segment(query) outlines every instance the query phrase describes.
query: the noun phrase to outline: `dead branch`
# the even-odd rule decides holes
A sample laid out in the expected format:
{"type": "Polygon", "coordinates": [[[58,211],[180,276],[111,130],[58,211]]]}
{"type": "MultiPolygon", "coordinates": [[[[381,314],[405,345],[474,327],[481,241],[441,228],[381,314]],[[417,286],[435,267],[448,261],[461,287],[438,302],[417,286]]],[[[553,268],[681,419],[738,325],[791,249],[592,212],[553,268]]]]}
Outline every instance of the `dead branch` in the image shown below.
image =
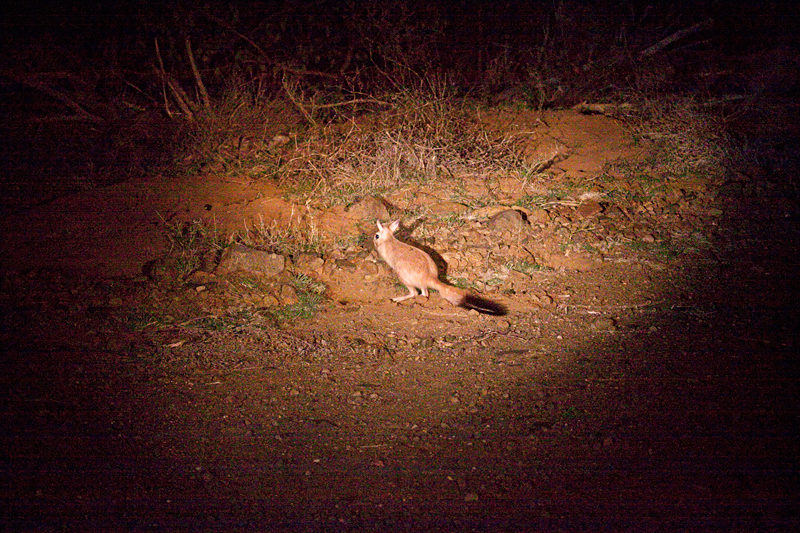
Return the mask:
{"type": "MultiPolygon", "coordinates": [[[[264,50],[253,40],[240,32],[234,27],[225,21],[209,13],[203,12],[202,14],[211,20],[238,36],[255,49],[264,59],[267,64],[276,68],[285,73],[290,73],[295,75],[320,77],[334,80],[339,78],[337,75],[325,72],[294,68],[272,60],[264,50]]],[[[350,52],[344,65],[348,65],[351,59],[352,51],[350,52]]],[[[340,70],[344,72],[344,67],[340,70]]]]}
{"type": "Polygon", "coordinates": [[[160,51],[159,43],[157,38],[154,39],[155,45],[155,50],[158,62],[159,70],[155,73],[161,78],[162,84],[162,93],[164,100],[165,111],[170,118],[173,116],[170,108],[168,95],[166,90],[167,86],[167,77],[164,66],[162,57],[160,51]]]}
{"type": "Polygon", "coordinates": [[[282,81],[282,85],[288,97],[293,104],[313,127],[317,125],[316,121],[313,117],[312,113],[307,110],[302,101],[303,99],[302,95],[296,94],[297,83],[293,82],[289,83],[285,74],[282,81]]]}
{"type": "Polygon", "coordinates": [[[192,108],[191,101],[177,81],[171,77],[167,77],[166,82],[172,93],[173,97],[185,115],[188,121],[192,122],[194,119],[194,115],[192,108]]]}
{"type": "Polygon", "coordinates": [[[310,111],[304,104],[304,98],[302,94],[298,94],[298,84],[295,82],[289,82],[285,75],[282,83],[285,91],[290,100],[294,105],[303,115],[310,124],[316,125],[316,121],[313,117],[319,109],[329,109],[343,106],[367,103],[382,105],[391,105],[391,103],[373,98],[357,98],[350,100],[325,104],[318,104],[310,103],[310,111]]]}
{"type": "Polygon", "coordinates": [[[101,117],[91,113],[87,110],[77,101],[70,96],[52,87],[47,81],[49,78],[60,78],[73,77],[72,75],[60,73],[44,73],[25,75],[17,75],[7,71],[3,71],[2,75],[21,85],[23,85],[43,93],[64,105],[75,113],[74,115],[58,116],[37,119],[37,121],[46,122],[66,121],[71,122],[83,122],[104,123],[107,121],[101,117]]]}
{"type": "Polygon", "coordinates": [[[379,100],[372,98],[362,98],[345,101],[326,104],[315,105],[313,109],[324,109],[356,104],[363,103],[372,103],[382,105],[391,105],[391,103],[385,101],[379,100]]]}
{"type": "Polygon", "coordinates": [[[165,111],[171,119],[173,114],[170,108],[167,88],[183,114],[186,120],[190,122],[194,122],[194,114],[191,101],[175,79],[166,73],[159,46],[158,39],[155,39],[155,49],[159,67],[158,69],[154,68],[156,76],[161,78],[162,84],[162,92],[164,100],[165,111]]]}
{"type": "Polygon", "coordinates": [[[177,81],[165,72],[153,67],[155,75],[161,79],[163,86],[162,90],[163,94],[165,110],[168,115],[171,119],[174,115],[170,108],[170,100],[169,96],[170,94],[183,114],[185,119],[190,122],[194,122],[194,114],[190,100],[177,81]],[[166,90],[169,89],[169,95],[166,90]]]}
{"type": "Polygon", "coordinates": [[[698,32],[712,25],[714,20],[709,18],[704,21],[678,31],[648,48],[640,53],[640,58],[651,57],[667,46],[687,36],[698,32]]]}
{"type": "Polygon", "coordinates": [[[196,84],[206,110],[208,112],[211,108],[211,104],[209,96],[203,82],[191,48],[190,40],[186,37],[185,44],[187,53],[189,60],[195,79],[196,84]]]}

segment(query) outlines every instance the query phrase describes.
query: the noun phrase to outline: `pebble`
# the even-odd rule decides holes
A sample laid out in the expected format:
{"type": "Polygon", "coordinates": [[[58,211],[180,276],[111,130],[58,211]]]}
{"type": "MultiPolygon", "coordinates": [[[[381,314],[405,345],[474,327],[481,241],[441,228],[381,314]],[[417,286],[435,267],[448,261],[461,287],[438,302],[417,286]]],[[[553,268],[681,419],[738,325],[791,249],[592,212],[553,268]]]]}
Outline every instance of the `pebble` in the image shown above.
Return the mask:
{"type": "Polygon", "coordinates": [[[616,322],[613,318],[604,317],[596,320],[592,323],[591,327],[599,331],[616,331],[616,322]]]}

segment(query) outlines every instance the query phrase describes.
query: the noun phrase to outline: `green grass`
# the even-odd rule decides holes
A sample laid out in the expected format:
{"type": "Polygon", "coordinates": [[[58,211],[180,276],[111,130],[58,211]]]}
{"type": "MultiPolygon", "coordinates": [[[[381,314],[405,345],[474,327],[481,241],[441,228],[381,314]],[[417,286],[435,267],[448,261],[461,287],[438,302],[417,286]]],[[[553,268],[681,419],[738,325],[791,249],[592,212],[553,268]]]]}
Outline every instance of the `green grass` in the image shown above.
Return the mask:
{"type": "Polygon", "coordinates": [[[216,228],[209,227],[203,220],[194,220],[182,223],[168,223],[162,218],[164,225],[164,233],[170,247],[165,264],[175,270],[178,278],[182,279],[198,269],[202,265],[203,258],[210,255],[216,257],[227,246],[227,242],[222,235],[217,232],[216,228]]]}
{"type": "Polygon", "coordinates": [[[521,260],[515,260],[507,263],[506,265],[510,270],[522,273],[528,275],[539,272],[552,271],[552,268],[543,266],[532,262],[521,260]]]}
{"type": "Polygon", "coordinates": [[[300,319],[308,319],[313,317],[323,303],[323,294],[326,289],[325,285],[303,274],[296,274],[292,281],[292,284],[297,292],[298,302],[280,307],[269,311],[275,320],[280,323],[300,319]]]}
{"type": "Polygon", "coordinates": [[[462,289],[469,290],[477,290],[478,288],[477,284],[465,278],[448,278],[446,282],[449,284],[462,289]]]}
{"type": "Polygon", "coordinates": [[[683,254],[683,250],[673,244],[675,243],[661,242],[649,243],[637,240],[627,243],[627,247],[631,250],[638,253],[643,253],[660,260],[667,261],[676,259],[683,254]]]}

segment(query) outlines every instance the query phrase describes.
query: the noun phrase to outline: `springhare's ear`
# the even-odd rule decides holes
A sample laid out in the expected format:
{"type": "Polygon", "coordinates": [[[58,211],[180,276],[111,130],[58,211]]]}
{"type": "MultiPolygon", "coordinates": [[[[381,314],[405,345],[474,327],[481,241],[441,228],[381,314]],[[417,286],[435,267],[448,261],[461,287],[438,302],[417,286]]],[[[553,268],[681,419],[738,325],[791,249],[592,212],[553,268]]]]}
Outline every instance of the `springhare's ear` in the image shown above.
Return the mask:
{"type": "Polygon", "coordinates": [[[390,232],[395,233],[399,228],[400,224],[400,220],[399,219],[391,223],[391,225],[389,227],[390,232]]]}
{"type": "Polygon", "coordinates": [[[382,230],[383,228],[382,224],[381,224],[380,220],[376,220],[376,223],[378,230],[382,230]]]}

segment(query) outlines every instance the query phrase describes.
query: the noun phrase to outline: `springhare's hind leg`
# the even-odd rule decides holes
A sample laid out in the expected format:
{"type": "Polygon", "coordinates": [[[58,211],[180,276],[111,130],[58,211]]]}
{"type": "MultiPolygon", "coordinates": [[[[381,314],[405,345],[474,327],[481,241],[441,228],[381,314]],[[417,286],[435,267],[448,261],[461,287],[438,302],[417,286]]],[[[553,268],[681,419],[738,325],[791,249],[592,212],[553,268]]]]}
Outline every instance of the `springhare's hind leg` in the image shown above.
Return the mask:
{"type": "Polygon", "coordinates": [[[409,291],[409,294],[392,298],[393,302],[397,303],[413,298],[417,296],[417,292],[416,288],[410,286],[406,286],[409,291]]]}

